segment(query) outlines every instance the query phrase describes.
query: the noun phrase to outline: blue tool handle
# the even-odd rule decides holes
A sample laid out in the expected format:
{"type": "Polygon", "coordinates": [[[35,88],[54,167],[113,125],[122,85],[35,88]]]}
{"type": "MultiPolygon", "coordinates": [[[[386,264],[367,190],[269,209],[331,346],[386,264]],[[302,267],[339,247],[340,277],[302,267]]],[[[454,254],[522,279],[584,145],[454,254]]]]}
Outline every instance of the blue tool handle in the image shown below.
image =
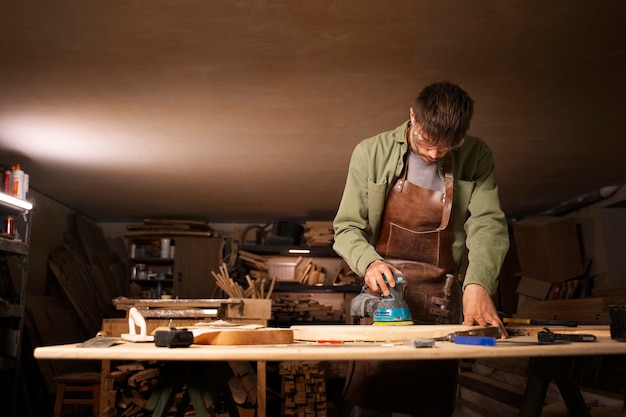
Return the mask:
{"type": "Polygon", "coordinates": [[[496,340],[494,337],[472,336],[454,336],[454,344],[468,345],[489,346],[496,346],[496,340]]]}

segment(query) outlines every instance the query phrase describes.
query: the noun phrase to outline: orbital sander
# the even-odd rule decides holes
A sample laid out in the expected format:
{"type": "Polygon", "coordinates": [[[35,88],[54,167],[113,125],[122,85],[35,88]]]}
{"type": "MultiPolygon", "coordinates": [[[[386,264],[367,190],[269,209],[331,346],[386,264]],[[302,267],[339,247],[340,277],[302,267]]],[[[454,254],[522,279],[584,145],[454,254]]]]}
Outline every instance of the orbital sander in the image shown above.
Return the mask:
{"type": "MultiPolygon", "coordinates": [[[[406,277],[400,274],[394,274],[394,278],[396,285],[393,287],[388,287],[390,294],[387,296],[382,296],[376,305],[376,309],[373,316],[373,325],[413,325],[412,318],[407,304],[404,300],[404,287],[407,282],[406,277]]],[[[388,282],[387,277],[383,275],[386,284],[388,282]]]]}

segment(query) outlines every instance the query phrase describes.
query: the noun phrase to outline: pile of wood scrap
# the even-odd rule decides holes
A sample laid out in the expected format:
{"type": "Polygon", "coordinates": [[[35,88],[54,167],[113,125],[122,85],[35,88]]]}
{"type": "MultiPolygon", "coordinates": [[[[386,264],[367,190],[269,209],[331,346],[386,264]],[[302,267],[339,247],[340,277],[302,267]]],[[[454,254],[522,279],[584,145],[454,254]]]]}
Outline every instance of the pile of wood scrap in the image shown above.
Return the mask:
{"type": "Polygon", "coordinates": [[[211,272],[216,281],[217,286],[223,290],[229,297],[234,298],[244,298],[243,290],[239,284],[234,281],[229,275],[228,269],[224,263],[219,267],[219,274],[212,270],[211,272]]]}
{"type": "Polygon", "coordinates": [[[217,286],[223,290],[230,298],[245,298],[266,299],[270,299],[276,282],[276,276],[269,283],[269,287],[266,293],[265,288],[268,283],[267,278],[252,278],[249,274],[245,276],[248,286],[245,290],[230,277],[226,264],[222,264],[219,269],[220,269],[219,273],[212,271],[211,272],[216,281],[217,286]]]}
{"type": "Polygon", "coordinates": [[[332,246],[334,239],[334,230],[332,221],[307,221],[305,224],[305,228],[304,237],[306,245],[313,246],[332,246]]]}
{"type": "Polygon", "coordinates": [[[265,257],[260,255],[255,254],[247,251],[239,250],[237,254],[238,258],[242,261],[244,267],[245,267],[249,270],[249,274],[253,279],[258,280],[268,279],[268,268],[265,257]]]}
{"type": "MultiPolygon", "coordinates": [[[[106,403],[117,411],[114,415],[127,416],[141,416],[148,415],[146,408],[148,395],[153,387],[158,381],[160,370],[156,362],[137,362],[117,366],[115,370],[106,375],[104,379],[104,386],[101,394],[105,396],[106,403]]],[[[102,410],[111,415],[112,410],[102,410]]]]}
{"type": "Polygon", "coordinates": [[[323,285],[327,286],[338,285],[360,285],[363,281],[353,272],[347,266],[339,268],[332,273],[325,268],[315,263],[313,258],[309,258],[306,262],[302,262],[302,258],[299,257],[296,262],[295,272],[296,276],[295,280],[304,285],[323,285]]]}
{"type": "Polygon", "coordinates": [[[147,417],[155,414],[171,416],[206,416],[208,409],[196,410],[192,407],[216,401],[209,408],[217,417],[242,416],[253,416],[256,403],[256,374],[248,362],[229,362],[229,367],[219,365],[219,369],[215,368],[206,369],[171,366],[155,361],[141,361],[119,365],[105,376],[102,392],[108,408],[102,411],[102,415],[111,415],[127,417],[147,417]],[[205,379],[205,372],[207,378],[214,378],[213,382],[191,387],[190,382],[205,379]],[[217,401],[226,394],[226,401],[217,401]],[[216,370],[217,374],[211,372],[216,370]]]}
{"type": "Polygon", "coordinates": [[[296,261],[295,271],[296,275],[296,281],[302,284],[307,285],[325,284],[326,274],[322,267],[318,266],[313,262],[313,258],[309,258],[307,262],[303,264],[300,256],[296,261]]]}
{"type": "Polygon", "coordinates": [[[322,361],[284,361],[280,363],[279,374],[282,375],[282,393],[284,400],[282,415],[287,416],[328,417],[326,390],[326,384],[324,372],[329,363],[322,361]]]}
{"type": "Polygon", "coordinates": [[[346,267],[339,269],[334,277],[332,281],[333,285],[363,285],[363,278],[360,277],[346,265],[346,267]]]}
{"type": "Polygon", "coordinates": [[[267,285],[267,281],[264,279],[252,279],[249,274],[245,276],[249,286],[245,291],[244,295],[248,298],[271,299],[272,293],[274,289],[277,279],[277,277],[273,277],[271,280],[267,291],[264,290],[267,285]]]}
{"type": "Polygon", "coordinates": [[[294,299],[287,294],[272,298],[272,319],[277,322],[297,322],[320,321],[337,321],[341,320],[342,312],[332,310],[332,306],[324,305],[310,296],[302,296],[294,299]]]}

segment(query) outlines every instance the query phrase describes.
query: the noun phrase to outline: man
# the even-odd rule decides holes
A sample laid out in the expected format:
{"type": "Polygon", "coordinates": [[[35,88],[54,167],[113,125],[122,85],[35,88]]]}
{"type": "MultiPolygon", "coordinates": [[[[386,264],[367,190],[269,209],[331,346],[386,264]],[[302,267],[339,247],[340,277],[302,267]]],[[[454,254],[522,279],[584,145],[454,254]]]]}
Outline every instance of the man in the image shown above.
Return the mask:
{"type": "MultiPolygon", "coordinates": [[[[395,129],[367,139],[358,144],[353,153],[342,200],[334,221],[335,237],[334,249],[364,281],[364,291],[353,300],[352,314],[371,318],[379,296],[390,294],[387,285],[395,287],[394,272],[406,275],[405,295],[414,324],[461,323],[465,325],[496,325],[506,334],[491,297],[496,292],[498,274],[509,245],[507,223],[499,202],[491,150],[481,139],[466,135],[473,113],[473,101],[463,89],[451,83],[441,82],[424,87],[409,110],[410,119],[395,129]],[[459,268],[467,252],[467,264],[464,279],[459,280],[459,268]]],[[[384,361],[359,361],[354,363],[347,377],[345,394],[347,400],[355,404],[352,417],[391,416],[392,411],[422,416],[449,416],[453,413],[456,390],[457,361],[384,361]]]]}

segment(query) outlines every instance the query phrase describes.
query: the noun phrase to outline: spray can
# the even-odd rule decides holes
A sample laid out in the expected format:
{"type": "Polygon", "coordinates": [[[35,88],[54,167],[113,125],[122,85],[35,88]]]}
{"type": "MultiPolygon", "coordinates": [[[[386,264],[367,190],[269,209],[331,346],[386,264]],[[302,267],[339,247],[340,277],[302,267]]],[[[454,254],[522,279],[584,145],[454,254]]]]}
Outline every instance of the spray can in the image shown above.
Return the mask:
{"type": "Polygon", "coordinates": [[[22,199],[24,198],[24,173],[21,169],[19,163],[13,167],[11,176],[12,180],[12,196],[22,199]]]}
{"type": "Polygon", "coordinates": [[[6,193],[7,194],[12,194],[12,175],[11,170],[7,169],[4,173],[3,182],[2,192],[6,193]]]}
{"type": "Polygon", "coordinates": [[[6,218],[5,225],[5,234],[11,237],[13,237],[14,233],[14,221],[13,217],[9,216],[6,218]]]}

